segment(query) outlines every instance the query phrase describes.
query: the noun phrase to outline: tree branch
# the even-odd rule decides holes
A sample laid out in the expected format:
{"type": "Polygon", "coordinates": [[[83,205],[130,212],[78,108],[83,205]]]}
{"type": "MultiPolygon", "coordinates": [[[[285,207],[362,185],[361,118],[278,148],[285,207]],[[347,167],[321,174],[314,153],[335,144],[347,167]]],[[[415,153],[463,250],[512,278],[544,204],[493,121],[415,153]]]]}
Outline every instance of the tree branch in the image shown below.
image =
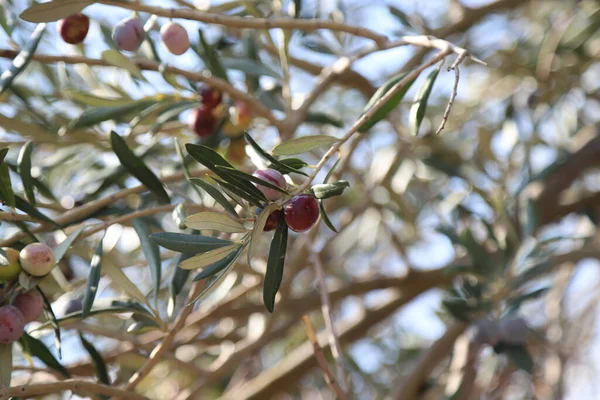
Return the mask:
{"type": "Polygon", "coordinates": [[[373,40],[379,45],[383,45],[387,41],[387,37],[376,33],[374,31],[364,28],[326,20],[290,19],[292,18],[252,18],[232,17],[219,14],[214,14],[185,9],[170,9],[146,5],[139,2],[135,2],[114,0],[99,0],[98,3],[107,5],[120,7],[134,11],[145,12],[156,15],[171,18],[178,18],[225,26],[229,28],[240,29],[248,28],[253,29],[266,29],[268,30],[276,28],[287,29],[295,29],[305,31],[313,31],[323,29],[338,32],[343,32],[373,40]]]}
{"type": "Polygon", "coordinates": [[[148,400],[147,397],[138,394],[134,392],[127,391],[111,386],[80,380],[74,380],[70,379],[62,381],[50,383],[34,384],[18,386],[8,388],[0,389],[0,400],[14,397],[25,398],[36,396],[46,395],[59,392],[70,391],[78,393],[85,393],[110,396],[117,396],[124,399],[137,400],[148,400]]]}

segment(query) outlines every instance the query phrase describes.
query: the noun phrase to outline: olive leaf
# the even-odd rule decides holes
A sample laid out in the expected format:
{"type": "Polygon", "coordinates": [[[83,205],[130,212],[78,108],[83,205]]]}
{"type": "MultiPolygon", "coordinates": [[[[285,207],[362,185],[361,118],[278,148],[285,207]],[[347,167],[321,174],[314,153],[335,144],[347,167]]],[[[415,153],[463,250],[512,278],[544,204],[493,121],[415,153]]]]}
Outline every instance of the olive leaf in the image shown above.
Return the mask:
{"type": "Polygon", "coordinates": [[[330,146],[340,140],[336,138],[324,135],[316,135],[312,136],[305,136],[291,139],[276,146],[272,149],[272,153],[277,156],[289,156],[304,153],[318,148],[330,146]]]}
{"type": "Polygon", "coordinates": [[[288,232],[288,228],[283,217],[279,222],[279,223],[271,243],[267,264],[267,268],[264,280],[263,295],[263,299],[265,306],[269,312],[273,313],[275,304],[275,297],[280,287],[283,276],[283,271],[287,246],[288,232]]]}
{"type": "Polygon", "coordinates": [[[432,71],[427,77],[425,81],[416,95],[410,110],[409,119],[409,125],[413,136],[417,136],[421,124],[424,117],[430,95],[434,84],[442,66],[440,63],[440,66],[432,71]]]}
{"type": "Polygon", "coordinates": [[[186,226],[193,229],[202,230],[207,229],[221,232],[240,233],[248,230],[239,222],[228,216],[227,215],[215,212],[203,212],[186,217],[184,222],[186,226]]]}

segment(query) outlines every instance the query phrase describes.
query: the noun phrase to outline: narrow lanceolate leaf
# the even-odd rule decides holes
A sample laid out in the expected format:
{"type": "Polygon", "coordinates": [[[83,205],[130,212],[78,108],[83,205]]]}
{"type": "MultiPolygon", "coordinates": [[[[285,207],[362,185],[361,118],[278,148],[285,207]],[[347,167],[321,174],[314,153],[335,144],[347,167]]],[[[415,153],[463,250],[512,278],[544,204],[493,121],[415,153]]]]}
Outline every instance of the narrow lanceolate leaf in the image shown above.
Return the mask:
{"type": "Polygon", "coordinates": [[[219,55],[215,49],[211,46],[206,41],[203,34],[203,30],[201,28],[199,31],[199,37],[203,50],[203,60],[205,61],[207,68],[211,71],[213,75],[226,81],[228,81],[228,77],[226,71],[221,63],[219,55]]]}
{"type": "Polygon", "coordinates": [[[113,131],[111,134],[111,145],[115,153],[119,159],[123,167],[149,189],[158,199],[162,203],[168,204],[170,201],[168,194],[166,192],[162,183],[156,176],[145,164],[140,158],[136,156],[132,150],[128,147],[126,143],[118,134],[113,131]]]}
{"type": "Polygon", "coordinates": [[[186,144],[186,148],[191,157],[209,169],[225,181],[230,184],[237,187],[247,193],[252,197],[254,203],[258,203],[259,207],[261,201],[267,201],[267,200],[263,193],[248,181],[223,170],[223,169],[217,167],[235,168],[214,150],[206,146],[190,144],[186,144]]]}
{"type": "Polygon", "coordinates": [[[222,259],[214,263],[207,266],[199,273],[195,276],[193,280],[196,281],[204,279],[214,275],[218,273],[234,263],[237,259],[244,247],[239,247],[238,249],[232,252],[222,259]]]}
{"type": "Polygon", "coordinates": [[[109,277],[112,283],[123,291],[127,295],[131,298],[150,307],[147,297],[140,290],[125,274],[122,270],[107,259],[103,261],[102,269],[105,275],[109,277]]]}
{"type": "Polygon", "coordinates": [[[228,212],[237,217],[237,213],[234,208],[231,204],[219,190],[209,183],[199,178],[193,178],[189,180],[189,181],[196,186],[200,187],[207,193],[228,212]]]}
{"type": "Polygon", "coordinates": [[[28,41],[28,44],[19,53],[14,59],[10,68],[0,75],[0,94],[2,94],[11,84],[16,77],[26,68],[35,52],[45,31],[46,26],[45,22],[37,25],[36,29],[33,32],[28,41]]]}
{"type": "Polygon", "coordinates": [[[255,221],[250,242],[247,254],[248,263],[250,264],[251,260],[255,255],[259,245],[261,237],[262,237],[267,220],[271,213],[279,207],[276,203],[272,203],[264,208],[255,221]]]}
{"type": "Polygon", "coordinates": [[[341,180],[333,183],[321,184],[314,185],[311,189],[312,192],[317,199],[326,199],[331,197],[338,196],[342,194],[346,188],[350,186],[348,182],[344,180],[341,180]]]}
{"type": "Polygon", "coordinates": [[[312,150],[323,147],[328,147],[337,142],[339,140],[334,137],[323,135],[316,135],[312,136],[307,136],[295,138],[282,143],[276,146],[272,149],[272,153],[277,156],[287,156],[299,154],[311,151],[312,150]]]}
{"type": "Polygon", "coordinates": [[[228,273],[235,264],[235,260],[215,275],[208,278],[206,284],[206,285],[200,294],[189,303],[194,303],[199,300],[207,296],[212,293],[218,283],[222,281],[222,280],[228,273]]]}
{"type": "Polygon", "coordinates": [[[37,358],[48,367],[58,372],[66,378],[70,378],[71,376],[68,370],[57,360],[44,343],[24,332],[19,341],[23,349],[23,352],[37,358]]]}
{"type": "Polygon", "coordinates": [[[284,194],[288,194],[288,192],[282,188],[272,183],[259,178],[241,171],[234,168],[224,167],[217,166],[216,168],[221,170],[232,175],[249,181],[269,188],[277,191],[284,194]]]}
{"type": "Polygon", "coordinates": [[[31,159],[33,149],[33,145],[31,141],[28,141],[22,148],[18,158],[18,172],[22,180],[23,185],[25,190],[26,197],[32,205],[35,205],[34,189],[34,185],[33,180],[31,174],[31,168],[32,164],[31,159]]]}
{"type": "Polygon", "coordinates": [[[95,2],[92,0],[55,0],[53,1],[35,4],[25,10],[20,16],[20,18],[26,21],[36,23],[57,21],[73,14],[79,13],[82,10],[89,5],[95,2]]]}
{"type": "Polygon", "coordinates": [[[245,132],[245,139],[257,153],[259,155],[271,163],[275,168],[281,172],[285,170],[285,173],[297,173],[305,176],[309,176],[307,174],[291,166],[279,161],[259,146],[249,134],[245,132]]]}
{"type": "Polygon", "coordinates": [[[80,340],[84,348],[88,353],[95,368],[98,381],[106,385],[110,385],[111,384],[106,363],[101,355],[93,345],[92,343],[85,339],[81,333],[79,333],[80,340]]]}
{"type": "Polygon", "coordinates": [[[190,271],[179,268],[178,265],[184,261],[194,256],[194,254],[188,253],[181,253],[176,262],[175,271],[172,276],[169,286],[169,295],[170,293],[169,301],[167,309],[167,313],[170,319],[174,314],[176,301],[177,297],[182,291],[189,276],[190,271]]]}
{"type": "Polygon", "coordinates": [[[153,241],[150,238],[151,231],[150,226],[144,219],[134,219],[132,224],[139,238],[143,252],[150,269],[150,273],[153,284],[153,292],[155,297],[157,296],[160,288],[161,278],[161,263],[160,250],[157,244],[153,241]]]}
{"type": "Polygon", "coordinates": [[[409,119],[409,125],[413,136],[417,136],[418,132],[426,111],[427,105],[433,86],[441,68],[441,63],[440,66],[432,71],[428,76],[416,95],[412,106],[410,110],[409,119]]]}
{"type": "Polygon", "coordinates": [[[93,304],[98,288],[99,281],[101,276],[102,258],[103,246],[101,239],[92,258],[90,264],[90,271],[88,276],[82,304],[82,317],[86,318],[92,308],[93,304]]]}
{"type": "Polygon", "coordinates": [[[9,387],[10,385],[12,373],[12,343],[8,344],[0,344],[0,385],[3,387],[9,387]]]}
{"type": "Polygon", "coordinates": [[[12,187],[9,169],[6,163],[2,162],[0,165],[0,205],[3,201],[8,207],[14,208],[16,204],[15,203],[15,196],[12,187]]]}
{"type": "MultiPolygon", "coordinates": [[[[362,133],[367,132],[370,128],[383,119],[398,105],[414,81],[414,79],[405,85],[390,99],[386,102],[364,123],[359,127],[358,131],[362,133]]],[[[403,73],[394,77],[389,80],[375,92],[375,93],[364,108],[361,115],[363,115],[370,111],[377,103],[390,89],[407,76],[407,73],[403,73]]]]}
{"type": "MultiPolygon", "coordinates": [[[[283,164],[288,167],[294,170],[298,170],[307,166],[308,164],[302,160],[298,158],[288,158],[279,160],[279,164],[283,164]]],[[[286,168],[282,169],[278,167],[278,165],[273,164],[269,164],[268,167],[269,168],[277,170],[283,174],[288,174],[290,169],[286,168]]]]}
{"type": "Polygon", "coordinates": [[[342,128],[344,125],[342,121],[331,116],[323,113],[309,112],[306,117],[305,122],[320,125],[328,124],[340,128],[342,128]]]}
{"type": "Polygon", "coordinates": [[[0,164],[3,163],[4,160],[7,154],[9,149],[7,148],[4,148],[0,149],[0,164]]]}
{"type": "Polygon", "coordinates": [[[324,223],[325,223],[327,227],[333,231],[333,232],[338,233],[337,229],[335,227],[332,222],[329,218],[323,205],[323,201],[319,201],[319,203],[320,213],[324,223]]]}
{"type": "Polygon", "coordinates": [[[50,302],[45,294],[38,285],[36,289],[42,298],[44,302],[44,313],[47,319],[51,325],[54,331],[55,335],[55,346],[58,353],[59,359],[62,359],[61,332],[60,326],[53,310],[50,302]]]}
{"type": "Polygon", "coordinates": [[[215,212],[204,212],[188,216],[185,220],[185,225],[190,228],[200,230],[213,230],[221,232],[240,233],[248,230],[239,222],[224,214],[215,212]]]}
{"type": "Polygon", "coordinates": [[[67,238],[54,248],[55,261],[57,265],[67,252],[69,248],[85,228],[86,227],[82,226],[71,233],[67,238]]]}
{"type": "Polygon", "coordinates": [[[41,220],[55,227],[60,228],[58,224],[41,212],[35,207],[19,196],[15,195],[15,207],[33,217],[41,220]]]}
{"type": "Polygon", "coordinates": [[[195,256],[182,262],[179,266],[179,268],[190,270],[191,269],[195,269],[202,268],[217,262],[221,260],[234,251],[240,247],[237,243],[230,245],[215,249],[195,256]]]}
{"type": "Polygon", "coordinates": [[[288,228],[283,217],[279,223],[271,243],[267,264],[267,268],[264,280],[263,299],[265,305],[268,311],[272,313],[274,310],[276,295],[280,287],[283,276],[283,271],[287,245],[288,228]]]}
{"type": "Polygon", "coordinates": [[[162,232],[158,233],[150,234],[150,239],[162,247],[181,253],[197,253],[206,252],[215,249],[233,244],[233,242],[208,236],[194,235],[169,232],[162,232]]]}
{"type": "Polygon", "coordinates": [[[127,57],[120,52],[116,50],[111,49],[102,51],[101,58],[110,64],[117,67],[122,68],[126,70],[133,76],[139,79],[145,79],[141,72],[140,68],[133,62],[127,57]]]}
{"type": "Polygon", "coordinates": [[[247,201],[251,204],[257,207],[262,207],[261,202],[247,192],[241,189],[237,186],[228,182],[219,179],[211,178],[220,185],[223,190],[239,204],[243,207],[246,208],[241,200],[242,199],[247,201]]]}
{"type": "Polygon", "coordinates": [[[246,58],[221,58],[222,65],[227,69],[231,69],[238,70],[245,73],[248,76],[256,77],[265,76],[269,76],[278,80],[281,81],[281,76],[276,72],[271,69],[258,61],[246,58]]]}
{"type": "Polygon", "coordinates": [[[156,100],[138,100],[136,101],[131,101],[128,103],[123,105],[91,108],[86,110],[76,118],[71,121],[68,125],[68,129],[77,129],[92,126],[108,120],[120,120],[132,113],[140,111],[153,104],[156,103],[156,100]]]}

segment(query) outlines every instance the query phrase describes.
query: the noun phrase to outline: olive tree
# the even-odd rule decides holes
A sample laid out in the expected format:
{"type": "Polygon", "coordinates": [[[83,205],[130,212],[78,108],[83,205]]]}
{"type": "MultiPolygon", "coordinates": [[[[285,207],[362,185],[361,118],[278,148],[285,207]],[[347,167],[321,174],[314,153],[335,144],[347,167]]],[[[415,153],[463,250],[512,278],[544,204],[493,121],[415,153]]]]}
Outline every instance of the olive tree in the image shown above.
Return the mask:
{"type": "Polygon", "coordinates": [[[203,1],[53,0],[42,3],[12,0],[1,3],[0,102],[0,398],[75,394],[95,398],[159,399],[376,398],[582,398],[589,395],[577,368],[597,365],[585,355],[595,348],[599,202],[598,54],[600,10],[596,1],[468,0],[402,1],[203,1]]]}

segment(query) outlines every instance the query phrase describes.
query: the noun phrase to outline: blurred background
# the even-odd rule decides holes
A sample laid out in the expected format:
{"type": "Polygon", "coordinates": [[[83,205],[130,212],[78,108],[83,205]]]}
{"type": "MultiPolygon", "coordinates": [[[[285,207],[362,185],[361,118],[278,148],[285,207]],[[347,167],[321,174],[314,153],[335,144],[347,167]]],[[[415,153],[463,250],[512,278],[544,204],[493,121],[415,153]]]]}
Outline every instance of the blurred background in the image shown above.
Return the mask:
{"type": "MultiPolygon", "coordinates": [[[[316,363],[300,317],[307,313],[319,331],[325,331],[310,253],[316,253],[324,266],[351,394],[358,399],[411,398],[595,399],[600,396],[598,329],[600,181],[599,161],[600,3],[594,0],[554,0],[304,1],[300,18],[321,18],[365,27],[393,39],[405,35],[432,35],[460,46],[488,64],[461,63],[457,97],[443,132],[436,134],[454,84],[455,72],[447,70],[456,57],[448,56],[436,80],[418,136],[411,136],[409,118],[412,101],[431,69],[423,72],[388,119],[344,145],[342,162],[336,173],[352,185],[342,196],[325,203],[337,235],[321,223],[308,234],[291,236],[279,310],[269,316],[262,307],[260,290],[265,263],[249,266],[243,256],[219,289],[204,300],[165,357],[137,389],[152,399],[192,398],[323,399],[335,398],[316,363]],[[527,335],[506,331],[503,338],[518,337],[515,343],[489,338],[500,335],[500,321],[519,319],[527,324],[527,335]],[[433,348],[437,353],[425,376],[415,374],[433,348]],[[407,381],[417,382],[417,395],[404,397],[407,381]],[[465,360],[459,359],[465,343],[471,344],[465,360]]],[[[59,40],[54,23],[48,24],[35,55],[57,56],[63,60],[35,59],[0,97],[0,147],[10,147],[6,163],[15,167],[22,144],[30,140],[36,144],[32,170],[43,213],[52,216],[139,184],[122,170],[108,143],[110,129],[126,136],[128,143],[161,178],[183,170],[173,140],[187,143],[197,140],[186,124],[188,109],[167,118],[158,110],[123,112],[118,118],[78,128],[64,128],[84,111],[100,107],[122,107],[141,99],[195,100],[196,83],[172,74],[76,62],[75,57],[103,60],[103,52],[114,48],[109,32],[132,11],[95,3],[83,11],[93,20],[85,43],[74,47],[59,40]]],[[[198,29],[217,53],[234,87],[249,93],[281,117],[282,69],[272,44],[280,41],[279,31],[250,31],[177,19],[187,29],[193,48],[177,58],[160,46],[159,28],[169,20],[140,13],[148,29],[148,39],[130,60],[148,60],[194,72],[206,71],[198,29]]],[[[357,119],[368,100],[383,83],[400,72],[412,70],[435,53],[430,49],[405,46],[368,55],[335,80],[312,106],[313,118],[299,125],[295,135],[322,134],[342,136],[357,119]]],[[[131,315],[107,313],[81,320],[66,318],[62,331],[62,364],[75,376],[94,376],[94,367],[78,336],[80,331],[103,354],[113,384],[126,382],[160,340],[154,328],[133,329],[131,315]]],[[[83,292],[92,256],[103,239],[103,262],[123,271],[144,295],[151,291],[150,273],[134,226],[118,223],[79,242],[60,263],[60,271],[41,284],[59,318],[75,310],[83,292]]],[[[289,44],[291,103],[298,106],[310,92],[321,69],[371,43],[368,39],[322,30],[313,32],[294,31],[289,44]]],[[[267,150],[281,139],[270,122],[254,115],[244,125],[232,120],[208,141],[238,167],[252,170],[252,152],[244,145],[244,128],[267,150]]],[[[36,25],[17,18],[32,3],[19,0],[0,1],[0,71],[9,69],[15,51],[26,46],[36,25]]],[[[287,15],[294,1],[142,1],[151,5],[195,9],[235,16],[287,15]]],[[[16,352],[13,384],[51,380],[57,370],[16,352]]],[[[146,194],[131,194],[87,219],[99,223],[149,205],[146,194]]],[[[167,321],[176,254],[161,249],[163,280],[158,309],[167,321]]],[[[212,200],[183,181],[168,183],[175,202],[212,206],[212,200]]],[[[131,294],[108,275],[102,278],[96,299],[131,298],[131,294]]],[[[151,216],[151,230],[177,231],[181,208],[151,216]]],[[[42,322],[28,328],[57,356],[52,329],[42,322]]],[[[1,222],[0,239],[5,239],[32,223],[1,222]]],[[[49,231],[38,234],[46,243],[59,244],[69,232],[49,231]]],[[[175,301],[175,311],[185,305],[189,281],[175,301]]],[[[303,159],[314,166],[323,153],[316,150],[303,159]]],[[[15,192],[23,191],[18,173],[11,175],[15,192]]],[[[331,362],[326,340],[322,347],[331,362]]]]}

